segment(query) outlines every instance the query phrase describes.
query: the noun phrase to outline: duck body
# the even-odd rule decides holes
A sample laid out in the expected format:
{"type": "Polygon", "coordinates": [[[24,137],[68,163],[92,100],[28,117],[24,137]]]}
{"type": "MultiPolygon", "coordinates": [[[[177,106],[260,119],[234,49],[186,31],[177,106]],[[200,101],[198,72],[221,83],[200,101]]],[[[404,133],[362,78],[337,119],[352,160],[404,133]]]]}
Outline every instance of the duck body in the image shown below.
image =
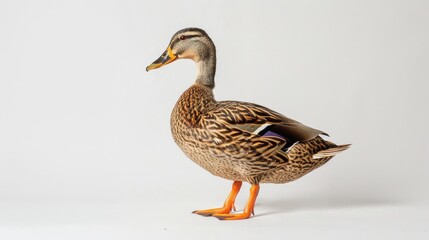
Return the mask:
{"type": "Polygon", "coordinates": [[[338,153],[347,149],[350,145],[337,145],[324,139],[319,135],[328,135],[323,132],[300,123],[281,114],[259,105],[245,102],[233,101],[216,101],[213,94],[216,65],[216,50],[213,42],[204,30],[196,28],[186,28],[174,34],[165,52],[156,60],[146,68],[147,71],[161,67],[179,59],[192,59],[197,65],[197,76],[194,84],[181,95],[172,111],[171,118],[171,129],[173,137],[176,143],[191,160],[214,175],[233,181],[232,188],[222,207],[195,211],[193,213],[205,216],[214,216],[221,220],[236,220],[249,218],[254,211],[254,207],[260,188],[259,183],[286,183],[297,179],[323,165],[338,153]],[[250,193],[248,200],[242,213],[230,213],[235,207],[235,199],[242,186],[242,182],[247,182],[251,184],[250,193]]]}
{"type": "Polygon", "coordinates": [[[320,158],[313,158],[314,155],[321,151],[339,147],[317,135],[324,133],[301,124],[264,107],[255,104],[235,101],[223,101],[217,102],[214,98],[212,89],[196,83],[183,93],[176,104],[171,115],[171,129],[174,140],[187,156],[196,163],[214,175],[233,181],[243,181],[251,183],[284,183],[295,180],[322,165],[334,156],[328,156],[320,158]],[[254,132],[264,126],[274,126],[282,124],[304,129],[315,136],[301,143],[292,137],[283,136],[279,134],[263,135],[254,132]],[[289,142],[290,147],[286,149],[283,148],[289,142]]]}

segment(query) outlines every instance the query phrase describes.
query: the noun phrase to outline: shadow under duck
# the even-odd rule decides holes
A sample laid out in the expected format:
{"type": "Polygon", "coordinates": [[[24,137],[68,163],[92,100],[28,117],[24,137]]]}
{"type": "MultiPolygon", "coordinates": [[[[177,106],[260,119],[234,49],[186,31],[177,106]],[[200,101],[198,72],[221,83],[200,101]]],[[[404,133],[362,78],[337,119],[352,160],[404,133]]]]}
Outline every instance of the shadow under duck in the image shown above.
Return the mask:
{"type": "Polygon", "coordinates": [[[254,211],[254,207],[259,190],[259,183],[286,183],[297,179],[324,164],[338,153],[347,149],[350,145],[337,145],[320,137],[327,134],[319,130],[309,127],[265,107],[251,103],[235,101],[216,101],[213,95],[214,82],[216,66],[216,50],[213,42],[204,30],[197,28],[187,28],[177,32],[171,39],[166,51],[154,62],[146,68],[147,71],[161,67],[178,59],[192,59],[197,65],[197,77],[195,83],[181,95],[174,108],[171,115],[171,129],[174,140],[187,156],[196,163],[214,175],[233,181],[232,189],[223,206],[219,208],[193,211],[193,213],[205,216],[213,216],[223,220],[248,219],[254,211]],[[234,203],[243,181],[251,184],[250,195],[242,213],[230,213],[234,208],[234,203]]]}

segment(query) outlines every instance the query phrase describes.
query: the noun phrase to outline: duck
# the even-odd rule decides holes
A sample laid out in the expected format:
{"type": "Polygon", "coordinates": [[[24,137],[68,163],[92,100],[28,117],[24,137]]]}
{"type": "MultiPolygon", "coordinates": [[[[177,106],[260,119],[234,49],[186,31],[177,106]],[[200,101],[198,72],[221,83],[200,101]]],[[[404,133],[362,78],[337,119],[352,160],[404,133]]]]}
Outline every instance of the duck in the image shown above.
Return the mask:
{"type": "Polygon", "coordinates": [[[172,111],[170,119],[171,132],[175,142],[188,158],[212,174],[221,178],[232,181],[232,189],[221,207],[193,211],[192,213],[204,216],[212,216],[222,220],[236,220],[247,219],[254,215],[255,203],[262,183],[286,183],[296,180],[323,165],[337,154],[349,148],[350,144],[337,145],[324,139],[322,135],[329,136],[324,132],[305,125],[268,108],[254,103],[235,101],[217,101],[214,96],[216,64],[216,46],[208,35],[203,29],[192,27],[180,30],[173,35],[166,49],[159,58],[146,67],[146,71],[157,69],[180,59],[190,59],[195,62],[197,71],[195,82],[180,96],[172,111]],[[241,188],[244,181],[250,184],[250,194],[243,210],[236,213],[235,200],[241,188]]]}

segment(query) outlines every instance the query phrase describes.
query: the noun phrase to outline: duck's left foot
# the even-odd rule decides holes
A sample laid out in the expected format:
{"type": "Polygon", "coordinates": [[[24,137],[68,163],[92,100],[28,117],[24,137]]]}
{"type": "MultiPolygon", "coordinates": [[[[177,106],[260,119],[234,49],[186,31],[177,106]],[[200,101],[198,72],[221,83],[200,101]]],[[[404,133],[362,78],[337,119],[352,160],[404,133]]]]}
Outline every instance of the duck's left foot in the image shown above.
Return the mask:
{"type": "Polygon", "coordinates": [[[233,208],[235,211],[235,207],[233,206],[225,206],[221,208],[217,208],[202,210],[196,210],[191,213],[197,214],[203,216],[210,216],[218,214],[227,214],[231,212],[231,208],[233,208]]]}
{"type": "Polygon", "coordinates": [[[224,207],[202,210],[196,210],[192,212],[192,213],[204,216],[211,216],[217,214],[229,214],[233,208],[235,212],[235,208],[234,203],[237,195],[240,190],[242,183],[241,181],[234,181],[231,191],[223,206],[224,207]]]}

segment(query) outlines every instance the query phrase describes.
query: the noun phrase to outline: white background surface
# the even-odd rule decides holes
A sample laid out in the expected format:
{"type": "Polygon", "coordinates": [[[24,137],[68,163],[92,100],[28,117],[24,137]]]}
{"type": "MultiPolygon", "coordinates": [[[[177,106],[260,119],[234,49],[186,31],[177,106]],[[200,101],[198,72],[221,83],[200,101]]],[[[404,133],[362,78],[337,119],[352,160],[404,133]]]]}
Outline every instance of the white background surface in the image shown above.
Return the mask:
{"type": "MultiPolygon", "coordinates": [[[[48,1],[2,1],[0,8],[0,239],[256,239],[277,237],[293,239],[429,239],[428,122],[429,5],[426,1],[235,1],[48,1]],[[230,182],[212,176],[187,159],[175,145],[169,133],[169,114],[177,98],[193,82],[195,69],[191,61],[178,61],[164,68],[147,73],[143,70],[164,51],[171,37],[178,29],[195,26],[205,29],[215,42],[218,50],[218,65],[216,95],[218,100],[234,99],[253,102],[264,105],[311,126],[327,131],[336,143],[353,143],[352,148],[338,156],[325,166],[297,181],[286,185],[262,185],[255,211],[257,216],[246,221],[223,222],[190,214],[192,210],[220,206],[230,189],[230,182]]],[[[244,185],[235,205],[241,210],[248,196],[248,185],[244,185]]]]}

